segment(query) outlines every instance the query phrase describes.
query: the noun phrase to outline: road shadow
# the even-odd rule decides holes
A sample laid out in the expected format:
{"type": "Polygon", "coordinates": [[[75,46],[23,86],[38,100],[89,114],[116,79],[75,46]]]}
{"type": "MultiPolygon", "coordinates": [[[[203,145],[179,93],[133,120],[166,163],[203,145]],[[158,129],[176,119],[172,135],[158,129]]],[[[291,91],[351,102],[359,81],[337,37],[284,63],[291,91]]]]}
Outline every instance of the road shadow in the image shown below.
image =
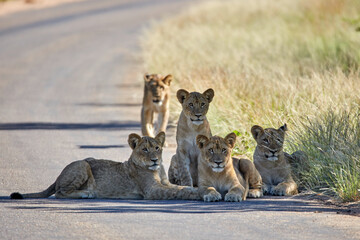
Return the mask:
{"type": "Polygon", "coordinates": [[[190,214],[212,214],[242,212],[301,212],[326,213],[349,214],[347,210],[322,205],[315,201],[307,201],[285,197],[266,197],[258,199],[249,199],[240,203],[224,202],[217,202],[207,203],[200,201],[168,200],[116,200],[100,199],[62,200],[53,198],[45,199],[36,199],[12,200],[7,197],[0,197],[0,204],[9,204],[12,206],[5,206],[10,209],[53,211],[65,213],[135,213],[144,213],[148,212],[190,214]]]}
{"type": "Polygon", "coordinates": [[[0,123],[0,131],[5,131],[26,130],[115,130],[134,129],[138,130],[141,127],[140,122],[132,121],[123,121],[125,122],[117,121],[113,121],[105,123],[64,123],[42,122],[30,122],[8,123],[0,123]]]}

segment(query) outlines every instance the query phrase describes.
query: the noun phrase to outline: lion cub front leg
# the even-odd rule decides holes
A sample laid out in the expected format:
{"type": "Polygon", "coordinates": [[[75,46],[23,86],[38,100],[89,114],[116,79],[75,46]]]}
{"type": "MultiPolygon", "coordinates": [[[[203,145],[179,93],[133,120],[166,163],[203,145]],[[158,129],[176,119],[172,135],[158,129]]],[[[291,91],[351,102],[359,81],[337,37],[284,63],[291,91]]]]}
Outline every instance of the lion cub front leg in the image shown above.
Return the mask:
{"type": "Polygon", "coordinates": [[[184,158],[178,157],[178,161],[180,161],[179,167],[179,171],[180,185],[185,186],[193,186],[193,182],[190,171],[190,160],[189,158],[184,156],[184,158]]]}
{"type": "Polygon", "coordinates": [[[224,199],[225,201],[234,202],[239,202],[246,199],[245,193],[245,189],[240,184],[231,188],[225,196],[224,199]]]}
{"type": "Polygon", "coordinates": [[[141,117],[141,121],[142,133],[145,137],[146,136],[154,137],[153,120],[153,111],[150,109],[142,108],[141,117]]]}
{"type": "Polygon", "coordinates": [[[258,198],[263,196],[262,183],[262,179],[260,174],[257,170],[253,162],[247,159],[240,159],[239,162],[239,166],[238,166],[240,171],[243,175],[245,180],[249,186],[248,197],[253,198],[258,198]]]}
{"type": "Polygon", "coordinates": [[[159,112],[158,116],[158,120],[159,128],[158,132],[162,132],[160,131],[166,132],[167,125],[168,123],[169,115],[169,111],[168,109],[164,112],[159,112]]]}
{"type": "Polygon", "coordinates": [[[297,184],[293,181],[289,180],[291,181],[288,181],[280,183],[272,189],[272,193],[273,195],[284,196],[293,195],[298,193],[297,188],[297,184]]]}
{"type": "Polygon", "coordinates": [[[163,165],[161,163],[161,168],[159,174],[160,174],[161,184],[166,185],[171,185],[171,184],[168,179],[166,175],[165,169],[163,165]]]}
{"type": "MultiPolygon", "coordinates": [[[[168,123],[169,114],[169,110],[168,108],[165,112],[161,112],[161,110],[158,114],[158,124],[159,128],[157,132],[162,132],[160,131],[166,132],[167,125],[168,123]]],[[[168,144],[166,141],[164,144],[165,148],[166,146],[167,148],[168,144]]]]}
{"type": "Polygon", "coordinates": [[[199,187],[199,192],[205,202],[209,202],[220,201],[222,198],[221,194],[219,192],[218,193],[214,187],[210,187],[202,186],[204,187],[199,187]]]}

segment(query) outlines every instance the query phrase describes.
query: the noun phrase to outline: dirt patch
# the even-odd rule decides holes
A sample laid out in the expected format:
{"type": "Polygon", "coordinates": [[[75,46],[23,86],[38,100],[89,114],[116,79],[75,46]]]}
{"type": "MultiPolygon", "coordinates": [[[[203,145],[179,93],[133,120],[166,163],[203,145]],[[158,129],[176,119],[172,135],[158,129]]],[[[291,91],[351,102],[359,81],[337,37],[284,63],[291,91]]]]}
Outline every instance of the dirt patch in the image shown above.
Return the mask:
{"type": "Polygon", "coordinates": [[[85,0],[9,0],[11,1],[0,2],[0,16],[2,16],[10,14],[21,11],[31,10],[38,9],[55,6],[61,4],[70,2],[83,1],[85,0]]]}

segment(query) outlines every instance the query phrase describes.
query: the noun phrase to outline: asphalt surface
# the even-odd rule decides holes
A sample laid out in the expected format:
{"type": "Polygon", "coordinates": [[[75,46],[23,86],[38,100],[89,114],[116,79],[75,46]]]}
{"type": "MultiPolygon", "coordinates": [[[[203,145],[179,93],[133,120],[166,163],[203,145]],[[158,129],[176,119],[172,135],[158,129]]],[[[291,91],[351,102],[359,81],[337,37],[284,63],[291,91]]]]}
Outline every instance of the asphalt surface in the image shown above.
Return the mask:
{"type": "MultiPolygon", "coordinates": [[[[139,42],[142,32],[154,20],[170,16],[187,7],[193,1],[165,0],[90,0],[34,11],[23,12],[0,18],[0,239],[213,239],[360,239],[360,219],[356,217],[347,215],[341,210],[297,197],[269,197],[237,203],[204,203],[200,201],[145,201],[111,200],[64,200],[50,199],[9,200],[10,192],[33,192],[43,190],[51,184],[66,165],[75,160],[91,157],[125,161],[131,152],[127,144],[127,135],[132,132],[140,133],[140,113],[142,94],[142,75],[147,70],[142,68],[139,42]]],[[[164,161],[167,168],[171,156],[175,151],[175,147],[165,149],[164,161]]],[[[173,131],[169,130],[169,144],[174,147],[173,131]]]]}

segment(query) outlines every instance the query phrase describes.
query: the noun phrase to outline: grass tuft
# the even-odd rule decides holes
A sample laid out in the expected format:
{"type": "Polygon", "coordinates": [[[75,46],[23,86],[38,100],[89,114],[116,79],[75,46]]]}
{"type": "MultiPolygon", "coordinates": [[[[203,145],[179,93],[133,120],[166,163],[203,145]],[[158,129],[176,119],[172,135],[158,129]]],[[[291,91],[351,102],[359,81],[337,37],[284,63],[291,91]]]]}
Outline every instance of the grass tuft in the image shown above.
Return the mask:
{"type": "Polygon", "coordinates": [[[360,113],[360,109],[352,109],[349,111],[334,112],[332,109],[325,113],[321,113],[312,119],[308,119],[302,122],[297,131],[291,135],[291,143],[288,149],[294,151],[300,149],[307,153],[308,157],[308,162],[295,163],[294,167],[297,180],[300,184],[300,187],[305,187],[317,190],[324,190],[330,194],[337,195],[345,201],[355,201],[360,200],[360,137],[360,120],[359,122],[360,113]]]}

